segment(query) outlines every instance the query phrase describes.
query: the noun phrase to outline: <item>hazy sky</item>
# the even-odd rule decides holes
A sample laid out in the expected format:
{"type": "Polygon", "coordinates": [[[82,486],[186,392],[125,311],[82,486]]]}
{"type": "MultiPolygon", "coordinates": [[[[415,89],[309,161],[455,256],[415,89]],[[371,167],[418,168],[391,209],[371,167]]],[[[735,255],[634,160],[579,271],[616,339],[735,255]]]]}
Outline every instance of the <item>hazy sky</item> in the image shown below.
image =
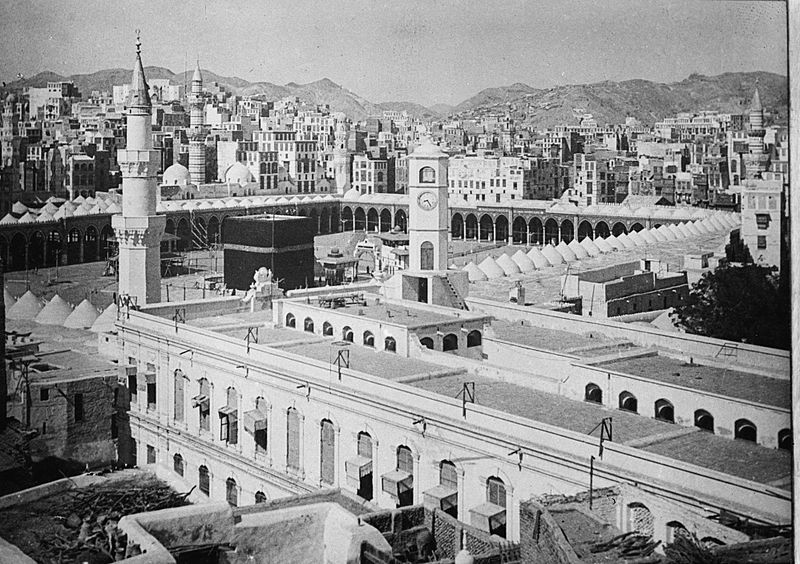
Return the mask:
{"type": "Polygon", "coordinates": [[[426,104],[459,102],[487,87],[523,82],[535,87],[635,78],[663,81],[679,80],[694,72],[712,75],[727,71],[763,70],[787,74],[786,4],[778,1],[658,0],[501,0],[462,1],[442,0],[182,0],[0,0],[0,81],[49,69],[60,74],[85,73],[112,67],[132,67],[136,27],[142,31],[144,65],[164,66],[178,73],[199,54],[202,67],[219,74],[282,84],[292,81],[302,83],[326,77],[373,101],[410,100],[426,104]]]}

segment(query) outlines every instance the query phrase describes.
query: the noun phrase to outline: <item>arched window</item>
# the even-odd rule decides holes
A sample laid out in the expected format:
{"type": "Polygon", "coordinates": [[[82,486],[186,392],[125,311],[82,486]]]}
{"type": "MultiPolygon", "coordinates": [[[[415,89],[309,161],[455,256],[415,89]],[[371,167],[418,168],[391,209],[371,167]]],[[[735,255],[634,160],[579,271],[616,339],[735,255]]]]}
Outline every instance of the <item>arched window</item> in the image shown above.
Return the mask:
{"type": "Polygon", "coordinates": [[[314,331],[314,324],[313,320],[309,317],[304,318],[304,331],[313,333],[314,331]]]}
{"type": "MultiPolygon", "coordinates": [[[[396,455],[396,471],[408,474],[409,476],[396,484],[391,486],[392,494],[396,493],[398,507],[408,506],[413,504],[413,479],[414,465],[412,451],[406,446],[402,445],[397,448],[396,455]]],[[[386,481],[384,483],[384,490],[387,486],[386,481]]]]}
{"type": "Polygon", "coordinates": [[[369,331],[365,331],[363,334],[363,343],[365,346],[374,347],[374,338],[373,334],[369,331]]]}
{"type": "Polygon", "coordinates": [[[655,402],[654,409],[654,415],[656,419],[669,422],[674,423],[674,407],[672,403],[665,399],[660,399],[655,402]]]}
{"type": "Polygon", "coordinates": [[[326,336],[332,336],[333,334],[333,327],[330,323],[326,321],[323,325],[323,335],[326,336]]]}
{"type": "Polygon", "coordinates": [[[285,323],[286,327],[291,328],[295,328],[296,324],[295,316],[293,314],[289,313],[288,312],[285,319],[285,323]]]}
{"type": "Polygon", "coordinates": [[[176,453],[173,457],[173,466],[174,472],[180,476],[184,476],[184,461],[182,455],[176,453]]]}
{"type": "Polygon", "coordinates": [[[506,489],[503,480],[497,477],[493,476],[487,479],[487,501],[495,505],[505,508],[506,506],[506,489]]]}
{"type": "Polygon", "coordinates": [[[287,467],[294,470],[300,470],[300,417],[298,411],[292,407],[287,410],[287,467]]]}
{"type": "Polygon", "coordinates": [[[199,382],[199,395],[194,398],[195,405],[199,408],[199,426],[202,431],[210,431],[210,386],[209,381],[205,378],[201,378],[199,382]]]}
{"type": "Polygon", "coordinates": [[[182,372],[180,369],[176,369],[174,373],[174,407],[173,412],[175,421],[184,422],[185,380],[182,372]]]}
{"type": "Polygon", "coordinates": [[[487,479],[486,486],[486,498],[488,503],[504,509],[500,512],[494,512],[488,516],[488,532],[502,537],[506,536],[506,512],[505,510],[507,502],[506,489],[503,480],[497,477],[493,476],[487,479]]]}
{"type": "Polygon", "coordinates": [[[428,337],[424,337],[420,339],[420,341],[421,345],[429,349],[433,349],[434,347],[434,343],[432,338],[428,337]]]}
{"type": "Polygon", "coordinates": [[[735,422],[735,438],[741,439],[754,442],[757,442],[757,427],[751,421],[744,419],[740,419],[735,422]]]}
{"type": "Polygon", "coordinates": [[[205,465],[201,465],[198,470],[198,487],[200,491],[206,495],[210,495],[210,481],[209,470],[205,465]]]}
{"type": "Polygon", "coordinates": [[[439,475],[439,485],[446,490],[440,501],[440,506],[443,511],[456,519],[458,516],[458,478],[456,466],[451,461],[444,460],[440,462],[439,475]]]}
{"type": "Polygon", "coordinates": [[[262,503],[266,503],[267,499],[266,494],[262,491],[257,491],[255,494],[255,503],[257,504],[262,503]]]}
{"type": "Polygon", "coordinates": [[[638,502],[634,502],[627,505],[628,515],[628,526],[627,531],[637,531],[643,534],[650,536],[654,535],[653,517],[652,513],[647,506],[638,502]]]}
{"type": "Polygon", "coordinates": [[[478,330],[473,330],[468,333],[467,338],[467,347],[471,347],[480,346],[482,343],[482,333],[478,330]]]}
{"type": "Polygon", "coordinates": [[[446,335],[443,339],[443,351],[452,351],[458,349],[458,339],[457,335],[451,333],[446,335]]]}
{"type": "Polygon", "coordinates": [[[619,395],[619,409],[634,412],[638,412],[638,402],[635,396],[629,392],[625,391],[619,395]]]}
{"type": "Polygon", "coordinates": [[[321,445],[321,450],[320,463],[321,467],[320,472],[321,481],[326,484],[333,485],[335,477],[335,431],[333,423],[325,418],[321,423],[320,439],[321,445]]]}
{"type": "Polygon", "coordinates": [[[434,249],[433,244],[429,241],[424,241],[420,246],[420,270],[434,270],[434,249]]]}
{"type": "Polygon", "coordinates": [[[253,433],[256,453],[266,453],[268,445],[268,431],[267,427],[268,423],[269,408],[264,397],[259,396],[256,399],[255,405],[258,417],[259,417],[258,424],[255,423],[253,433]]]}
{"type": "Polygon", "coordinates": [[[691,536],[689,532],[685,526],[678,521],[669,521],[666,526],[667,527],[666,544],[671,544],[675,542],[677,538],[683,538],[688,540],[691,536]]]}
{"type": "Polygon", "coordinates": [[[793,440],[792,433],[791,429],[782,429],[778,434],[778,448],[781,449],[792,451],[793,445],[793,440]]]}
{"type": "Polygon", "coordinates": [[[342,331],[342,339],[349,342],[353,342],[354,340],[354,336],[353,332],[351,328],[347,326],[345,326],[342,331]]]}
{"type": "Polygon", "coordinates": [[[694,425],[699,428],[709,432],[714,433],[714,419],[712,415],[707,411],[701,409],[694,412],[694,425]]]}
{"type": "Polygon", "coordinates": [[[227,399],[225,408],[220,409],[219,413],[220,417],[220,439],[230,444],[238,444],[238,393],[234,387],[227,388],[227,399]]]}
{"type": "Polygon", "coordinates": [[[436,183],[436,175],[435,170],[431,167],[422,167],[419,172],[419,183],[436,183]]]}
{"type": "Polygon", "coordinates": [[[585,401],[595,403],[602,404],[602,391],[600,387],[593,383],[588,383],[585,388],[585,401]]]}
{"type": "Polygon", "coordinates": [[[357,453],[360,460],[368,461],[364,464],[359,464],[358,469],[358,482],[357,495],[368,501],[373,498],[373,475],[372,468],[373,446],[371,436],[365,432],[359,432],[357,439],[357,453]]]}
{"type": "Polygon", "coordinates": [[[376,181],[379,182],[383,182],[383,172],[379,171],[377,172],[376,173],[376,181]]]}
{"type": "Polygon", "coordinates": [[[236,481],[232,478],[228,478],[226,481],[226,500],[230,506],[234,507],[238,507],[238,489],[236,481]]]}
{"type": "Polygon", "coordinates": [[[385,351],[390,352],[396,352],[396,341],[393,337],[389,336],[388,335],[385,339],[384,348],[385,351]]]}

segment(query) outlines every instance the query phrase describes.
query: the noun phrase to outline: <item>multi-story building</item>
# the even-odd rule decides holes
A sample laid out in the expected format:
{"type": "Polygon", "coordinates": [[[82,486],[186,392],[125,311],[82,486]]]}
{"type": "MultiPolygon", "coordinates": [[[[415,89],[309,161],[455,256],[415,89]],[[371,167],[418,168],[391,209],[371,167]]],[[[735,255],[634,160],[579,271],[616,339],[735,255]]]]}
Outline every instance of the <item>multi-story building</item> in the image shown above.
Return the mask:
{"type": "Polygon", "coordinates": [[[357,154],[353,156],[352,165],[352,172],[351,187],[363,194],[383,193],[388,192],[389,182],[389,176],[388,163],[387,159],[374,158],[368,153],[366,154],[357,154]]]}
{"type": "Polygon", "coordinates": [[[785,204],[783,175],[779,173],[766,173],[767,179],[749,179],[743,183],[741,191],[741,215],[742,219],[741,238],[748,248],[755,263],[781,268],[781,263],[786,225],[785,220],[785,204]]]}
{"type": "Polygon", "coordinates": [[[297,140],[297,132],[288,130],[259,130],[253,134],[253,140],[257,142],[259,151],[277,153],[279,166],[278,171],[278,180],[285,189],[286,193],[313,193],[317,191],[317,181],[323,172],[323,167],[317,168],[318,153],[317,148],[317,142],[312,140],[297,140]]]}

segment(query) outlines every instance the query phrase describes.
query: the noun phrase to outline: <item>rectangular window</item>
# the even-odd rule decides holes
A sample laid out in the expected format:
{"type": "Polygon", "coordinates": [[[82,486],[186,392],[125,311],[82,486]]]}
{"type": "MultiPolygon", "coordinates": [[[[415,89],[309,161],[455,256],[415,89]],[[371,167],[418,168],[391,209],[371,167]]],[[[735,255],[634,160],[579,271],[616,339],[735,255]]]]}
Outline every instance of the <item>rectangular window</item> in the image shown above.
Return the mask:
{"type": "Polygon", "coordinates": [[[84,417],[84,411],[83,394],[75,394],[73,399],[74,405],[74,418],[75,422],[83,421],[84,417]]]}
{"type": "Polygon", "coordinates": [[[768,229],[770,221],[770,214],[755,214],[756,218],[756,221],[758,229],[768,229]]]}
{"type": "Polygon", "coordinates": [[[147,464],[155,464],[156,462],[156,452],[155,447],[151,445],[147,445],[146,448],[147,452],[146,453],[146,458],[147,464]]]}
{"type": "Polygon", "coordinates": [[[48,401],[49,399],[49,389],[47,388],[41,388],[40,391],[40,401],[48,401]]]}
{"type": "Polygon", "coordinates": [[[155,382],[149,383],[148,381],[147,386],[147,404],[148,409],[152,410],[156,409],[157,400],[156,395],[156,386],[155,382]]]}
{"type": "Polygon", "coordinates": [[[767,247],[767,240],[766,236],[762,236],[760,235],[758,236],[757,237],[757,248],[760,249],[766,249],[767,247]]]}

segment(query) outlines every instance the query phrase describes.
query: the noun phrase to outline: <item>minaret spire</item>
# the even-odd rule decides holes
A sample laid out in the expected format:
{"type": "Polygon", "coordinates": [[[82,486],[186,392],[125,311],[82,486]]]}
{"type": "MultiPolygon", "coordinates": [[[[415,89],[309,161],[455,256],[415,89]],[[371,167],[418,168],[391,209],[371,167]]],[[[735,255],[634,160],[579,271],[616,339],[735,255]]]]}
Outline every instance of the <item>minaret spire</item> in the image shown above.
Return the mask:
{"type": "Polygon", "coordinates": [[[118,160],[122,174],[122,214],[113,216],[112,223],[119,246],[119,294],[129,296],[140,305],[161,301],[160,272],[160,241],[164,231],[166,218],[156,213],[158,194],[157,175],[160,159],[159,151],[153,149],[151,106],[141,58],[141,41],[137,30],[136,59],[133,71],[126,122],[126,148],[118,151],[118,160]]]}

